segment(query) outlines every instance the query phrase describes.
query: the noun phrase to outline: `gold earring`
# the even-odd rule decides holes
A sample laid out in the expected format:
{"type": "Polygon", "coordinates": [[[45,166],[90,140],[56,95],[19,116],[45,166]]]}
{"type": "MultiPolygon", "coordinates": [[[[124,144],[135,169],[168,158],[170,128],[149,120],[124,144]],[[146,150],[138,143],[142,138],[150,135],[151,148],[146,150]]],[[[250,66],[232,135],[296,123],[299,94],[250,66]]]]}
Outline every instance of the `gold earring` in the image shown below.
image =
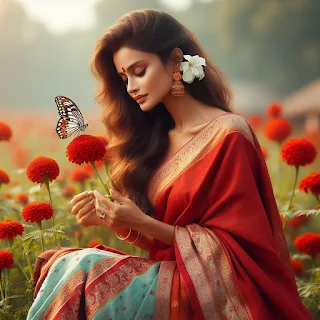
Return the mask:
{"type": "Polygon", "coordinates": [[[185,92],[185,87],[181,80],[182,78],[181,74],[179,71],[175,71],[173,74],[173,80],[174,80],[171,86],[171,94],[174,96],[183,96],[185,92]]]}

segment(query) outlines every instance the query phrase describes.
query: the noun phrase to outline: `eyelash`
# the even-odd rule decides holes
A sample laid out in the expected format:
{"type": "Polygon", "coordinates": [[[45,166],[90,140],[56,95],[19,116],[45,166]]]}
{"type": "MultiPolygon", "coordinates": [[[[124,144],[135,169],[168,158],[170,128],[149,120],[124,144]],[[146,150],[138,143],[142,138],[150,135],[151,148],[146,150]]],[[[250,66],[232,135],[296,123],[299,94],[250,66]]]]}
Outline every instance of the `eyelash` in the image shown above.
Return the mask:
{"type": "MultiPolygon", "coordinates": [[[[141,77],[145,74],[146,69],[147,68],[143,69],[140,73],[136,74],[136,76],[141,77]]],[[[122,82],[126,85],[127,85],[127,79],[122,82]]]]}

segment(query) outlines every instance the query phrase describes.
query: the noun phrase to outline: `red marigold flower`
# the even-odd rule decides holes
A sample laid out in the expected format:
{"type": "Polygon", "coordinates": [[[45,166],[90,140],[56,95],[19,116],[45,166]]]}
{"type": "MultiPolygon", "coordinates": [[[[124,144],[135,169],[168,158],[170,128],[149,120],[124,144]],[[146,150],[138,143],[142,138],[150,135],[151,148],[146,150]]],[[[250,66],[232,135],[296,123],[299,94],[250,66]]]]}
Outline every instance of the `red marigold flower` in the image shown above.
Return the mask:
{"type": "Polygon", "coordinates": [[[280,118],[273,118],[268,121],[265,124],[263,129],[265,137],[270,140],[280,142],[284,141],[292,132],[292,126],[288,120],[280,118]]]}
{"type": "Polygon", "coordinates": [[[0,169],[0,185],[3,184],[8,184],[10,181],[10,179],[8,175],[5,171],[0,169]]]}
{"type": "Polygon", "coordinates": [[[83,165],[79,168],[81,168],[86,171],[87,171],[87,172],[90,176],[91,177],[95,175],[95,171],[91,164],[87,164],[87,163],[83,165]]]}
{"type": "Polygon", "coordinates": [[[12,194],[10,193],[4,193],[3,196],[4,199],[12,199],[12,194]]]}
{"type": "Polygon", "coordinates": [[[0,270],[1,270],[5,268],[11,268],[13,266],[14,262],[13,256],[11,252],[7,250],[0,250],[0,270]]]}
{"type": "Polygon", "coordinates": [[[82,234],[82,230],[78,229],[79,230],[75,230],[74,233],[75,237],[78,238],[82,237],[83,233],[82,234]]]}
{"type": "Polygon", "coordinates": [[[295,275],[298,277],[301,277],[303,275],[304,269],[304,265],[302,261],[294,259],[291,259],[291,265],[295,275]]]}
{"type": "Polygon", "coordinates": [[[288,225],[293,228],[297,228],[308,223],[311,219],[311,215],[308,216],[304,215],[301,215],[297,216],[288,221],[287,224],[288,225]]]}
{"type": "Polygon", "coordinates": [[[307,232],[303,234],[295,238],[295,239],[293,243],[296,249],[301,252],[310,255],[314,257],[319,253],[320,253],[320,233],[307,232]]]}
{"type": "Polygon", "coordinates": [[[249,122],[254,131],[257,131],[260,127],[263,121],[262,117],[260,116],[262,115],[257,114],[253,114],[249,116],[248,115],[247,119],[249,122]]]}
{"type": "Polygon", "coordinates": [[[98,161],[102,160],[106,152],[106,146],[104,141],[100,138],[95,136],[82,134],[78,136],[71,141],[67,147],[66,155],[69,161],[76,164],[89,163],[94,161],[98,161]]]}
{"type": "Polygon", "coordinates": [[[67,198],[71,198],[76,194],[76,190],[74,186],[66,186],[64,189],[63,195],[65,195],[63,196],[67,198]]]}
{"type": "Polygon", "coordinates": [[[88,244],[88,248],[92,248],[100,244],[101,243],[96,240],[91,240],[88,244]]]}
{"type": "Polygon", "coordinates": [[[0,141],[9,141],[12,136],[12,131],[11,129],[6,123],[0,122],[0,141]]]}
{"type": "Polygon", "coordinates": [[[271,102],[267,107],[267,115],[272,118],[276,118],[281,116],[282,111],[282,107],[280,103],[278,102],[271,102]]]}
{"type": "Polygon", "coordinates": [[[304,192],[307,193],[310,191],[313,195],[320,195],[320,173],[313,172],[311,173],[300,181],[299,186],[299,190],[304,192]]]}
{"type": "Polygon", "coordinates": [[[73,170],[70,176],[70,180],[72,181],[79,182],[84,182],[86,180],[91,178],[91,174],[89,174],[87,170],[82,168],[77,168],[73,170]]]}
{"type": "Polygon", "coordinates": [[[311,163],[315,160],[317,153],[316,147],[312,143],[307,140],[303,138],[293,138],[288,141],[282,146],[281,150],[281,154],[282,160],[286,162],[289,165],[300,166],[304,166],[311,163]]]}
{"type": "Polygon", "coordinates": [[[21,193],[16,196],[16,200],[17,202],[22,204],[25,205],[29,202],[29,198],[27,194],[23,193],[21,193]]]}
{"type": "Polygon", "coordinates": [[[47,157],[41,156],[40,156],[36,158],[28,165],[26,172],[27,176],[29,180],[35,183],[39,183],[43,182],[48,176],[49,181],[53,181],[54,180],[58,177],[59,173],[59,167],[56,161],[53,159],[47,157]]]}
{"type": "Polygon", "coordinates": [[[22,211],[22,215],[23,219],[27,222],[30,221],[31,223],[36,222],[43,220],[47,220],[51,218],[53,214],[53,209],[50,204],[46,202],[34,201],[25,206],[22,211]]]}
{"type": "Polygon", "coordinates": [[[13,240],[16,236],[21,235],[23,234],[24,228],[20,222],[14,221],[11,219],[7,219],[1,222],[0,223],[0,239],[4,240],[5,239],[13,240]]]}

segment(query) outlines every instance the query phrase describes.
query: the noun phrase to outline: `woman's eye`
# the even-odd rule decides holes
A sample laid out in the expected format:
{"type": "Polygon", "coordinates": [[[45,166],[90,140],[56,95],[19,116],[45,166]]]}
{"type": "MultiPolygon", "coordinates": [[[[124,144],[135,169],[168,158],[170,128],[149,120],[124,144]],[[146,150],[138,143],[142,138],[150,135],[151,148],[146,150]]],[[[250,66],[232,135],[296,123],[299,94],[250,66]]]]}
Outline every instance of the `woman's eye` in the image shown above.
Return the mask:
{"type": "Polygon", "coordinates": [[[145,74],[145,70],[147,69],[144,69],[139,73],[135,75],[140,77],[144,75],[145,74]]]}

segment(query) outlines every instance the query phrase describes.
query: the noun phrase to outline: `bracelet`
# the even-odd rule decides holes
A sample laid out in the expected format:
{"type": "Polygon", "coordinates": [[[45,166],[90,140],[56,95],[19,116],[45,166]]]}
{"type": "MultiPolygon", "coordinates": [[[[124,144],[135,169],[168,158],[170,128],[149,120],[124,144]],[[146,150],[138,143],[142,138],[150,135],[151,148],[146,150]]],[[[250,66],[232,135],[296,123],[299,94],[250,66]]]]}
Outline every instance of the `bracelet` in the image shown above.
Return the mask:
{"type": "Polygon", "coordinates": [[[139,231],[137,236],[135,240],[133,242],[127,241],[125,242],[132,244],[133,244],[137,243],[140,239],[142,235],[143,234],[139,231]]]}
{"type": "Polygon", "coordinates": [[[132,231],[130,227],[130,230],[126,237],[121,237],[115,232],[116,237],[121,240],[125,240],[128,239],[131,234],[131,230],[132,231]]]}

